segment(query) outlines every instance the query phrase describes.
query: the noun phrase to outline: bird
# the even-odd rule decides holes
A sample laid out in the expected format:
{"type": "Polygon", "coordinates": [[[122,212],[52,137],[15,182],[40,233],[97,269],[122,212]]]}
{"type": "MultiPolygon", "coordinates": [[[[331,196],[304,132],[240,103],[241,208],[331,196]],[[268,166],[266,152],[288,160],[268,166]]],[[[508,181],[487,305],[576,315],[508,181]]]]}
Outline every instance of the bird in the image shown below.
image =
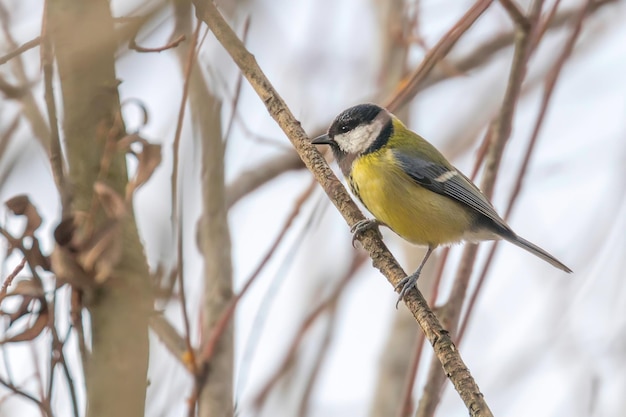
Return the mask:
{"type": "Polygon", "coordinates": [[[572,273],[571,269],[542,248],[517,235],[498,214],[488,199],[472,181],[450,163],[435,147],[403,124],[400,119],[387,110],[375,104],[367,103],[347,108],[336,117],[326,133],[311,140],[312,144],[330,146],[335,159],[341,170],[351,191],[375,218],[358,221],[352,228],[355,238],[367,229],[385,226],[410,243],[427,247],[426,253],[415,272],[402,279],[394,289],[399,292],[398,302],[402,300],[410,289],[416,286],[420,273],[435,248],[461,242],[476,242],[503,239],[520,247],[565,272],[572,273]]]}

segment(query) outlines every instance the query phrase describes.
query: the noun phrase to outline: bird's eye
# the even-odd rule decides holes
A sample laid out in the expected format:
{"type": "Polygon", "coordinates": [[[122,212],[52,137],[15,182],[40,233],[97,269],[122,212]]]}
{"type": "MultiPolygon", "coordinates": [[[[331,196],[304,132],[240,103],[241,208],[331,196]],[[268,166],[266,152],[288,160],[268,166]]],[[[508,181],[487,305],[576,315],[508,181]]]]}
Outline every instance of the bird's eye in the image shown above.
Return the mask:
{"type": "Polygon", "coordinates": [[[339,129],[341,133],[345,133],[349,131],[349,126],[347,125],[341,125],[339,128],[339,129]]]}

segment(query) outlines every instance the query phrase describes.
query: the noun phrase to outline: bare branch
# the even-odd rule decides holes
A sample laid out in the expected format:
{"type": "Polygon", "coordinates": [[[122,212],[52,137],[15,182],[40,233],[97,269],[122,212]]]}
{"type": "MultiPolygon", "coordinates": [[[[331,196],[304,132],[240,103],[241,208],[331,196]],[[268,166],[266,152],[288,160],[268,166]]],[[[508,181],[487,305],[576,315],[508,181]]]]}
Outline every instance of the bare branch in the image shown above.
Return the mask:
{"type": "Polygon", "coordinates": [[[426,55],[419,65],[408,78],[408,80],[401,82],[402,88],[387,101],[384,106],[388,109],[393,112],[406,103],[418,92],[421,83],[441,59],[446,56],[460,38],[492,4],[493,0],[478,0],[426,55]]]}
{"type": "Polygon", "coordinates": [[[43,19],[42,28],[42,35],[41,60],[44,76],[44,93],[49,126],[50,130],[49,155],[53,176],[58,190],[61,197],[62,209],[62,216],[66,217],[69,213],[70,198],[65,181],[65,169],[60,138],[55,100],[53,88],[53,63],[54,59],[50,40],[46,33],[47,28],[46,23],[47,19],[43,19]]]}
{"type": "Polygon", "coordinates": [[[303,321],[297,332],[294,336],[280,365],[275,370],[262,388],[254,401],[257,408],[261,407],[274,387],[289,368],[290,364],[294,361],[299,348],[306,334],[311,328],[313,324],[323,313],[333,308],[344,289],[364,262],[366,258],[362,252],[355,252],[350,266],[331,294],[312,311],[307,316],[303,321]]]}
{"type": "Polygon", "coordinates": [[[516,3],[512,0],[499,0],[499,2],[507,12],[513,21],[520,29],[525,31],[530,28],[530,23],[522,11],[516,3]]]}
{"type": "Polygon", "coordinates": [[[161,47],[150,48],[144,47],[137,45],[135,37],[136,37],[136,33],[131,39],[128,46],[130,49],[140,53],[159,53],[165,51],[169,49],[175,48],[182,42],[186,40],[186,35],[181,35],[169,42],[165,45],[161,47]]]}
{"type": "Polygon", "coordinates": [[[41,41],[41,37],[37,37],[30,41],[29,41],[18,47],[9,53],[1,57],[0,58],[0,65],[4,64],[15,57],[39,45],[41,41]]]}
{"type": "Polygon", "coordinates": [[[0,301],[7,293],[8,287],[10,287],[14,279],[24,267],[27,260],[24,256],[21,261],[7,277],[3,283],[0,289],[0,301]]]}
{"type": "Polygon", "coordinates": [[[180,335],[176,329],[172,326],[168,320],[159,313],[157,314],[153,314],[150,318],[150,327],[176,360],[182,364],[186,369],[190,369],[190,357],[187,343],[184,337],[180,335]]]}
{"type": "Polygon", "coordinates": [[[283,154],[273,157],[257,166],[243,172],[232,182],[227,186],[227,205],[229,208],[233,206],[242,198],[251,192],[280,175],[290,170],[305,168],[297,153],[293,152],[283,154]]]}
{"type": "MultiPolygon", "coordinates": [[[[545,83],[543,95],[538,115],[529,140],[522,164],[518,173],[516,181],[510,196],[503,219],[507,220],[513,209],[523,183],[539,134],[541,128],[558,78],[565,63],[571,54],[575,43],[579,36],[584,19],[592,9],[594,3],[588,0],[579,12],[572,32],[566,43],[564,48],[548,75],[545,83]]],[[[486,259],[482,269],[476,286],[469,299],[467,310],[459,331],[459,344],[464,335],[477,299],[486,279],[488,271],[498,246],[498,242],[495,242],[492,247],[486,259]]]]}
{"type": "MultiPolygon", "coordinates": [[[[259,67],[253,55],[249,53],[223,18],[213,3],[195,0],[196,13],[211,29],[216,37],[229,53],[266,106],[270,114],[274,118],[290,140],[307,167],[312,173],[344,217],[350,226],[363,219],[363,215],[347,193],[326,162],[311,144],[307,136],[259,67]]],[[[436,354],[467,407],[472,416],[492,416],[491,412],[470,373],[448,335],[428,306],[420,292],[416,289],[409,292],[405,302],[424,331],[428,339],[433,345],[436,354]]],[[[369,252],[375,266],[380,269],[394,287],[406,276],[375,231],[364,232],[360,239],[364,248],[369,252]]]]}
{"type": "Polygon", "coordinates": [[[4,380],[4,379],[0,378],[0,385],[4,386],[15,394],[24,398],[34,403],[41,411],[43,415],[48,417],[52,417],[52,413],[50,409],[40,400],[36,398],[32,395],[20,389],[11,383],[4,380]]]}

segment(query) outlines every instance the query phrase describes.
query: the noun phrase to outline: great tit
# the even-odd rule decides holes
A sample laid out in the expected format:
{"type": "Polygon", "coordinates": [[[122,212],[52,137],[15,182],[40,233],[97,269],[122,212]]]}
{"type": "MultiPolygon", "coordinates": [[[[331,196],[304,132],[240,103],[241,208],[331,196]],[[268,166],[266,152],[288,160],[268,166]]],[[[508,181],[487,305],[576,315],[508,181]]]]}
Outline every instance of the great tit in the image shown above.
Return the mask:
{"type": "Polygon", "coordinates": [[[416,284],[422,269],[434,249],[438,246],[464,241],[473,242],[504,239],[526,250],[565,272],[573,271],[547,252],[534,244],[518,236],[497,213],[492,205],[475,184],[451,164],[434,146],[409,129],[396,117],[385,109],[373,104],[362,104],[350,108],[339,114],[331,125],[327,133],[312,140],[313,144],[330,145],[336,160],[352,192],[374,216],[374,220],[365,220],[356,224],[352,231],[357,234],[369,228],[384,225],[409,242],[428,247],[427,252],[416,271],[402,280],[396,288],[400,293],[399,300],[416,284]]]}

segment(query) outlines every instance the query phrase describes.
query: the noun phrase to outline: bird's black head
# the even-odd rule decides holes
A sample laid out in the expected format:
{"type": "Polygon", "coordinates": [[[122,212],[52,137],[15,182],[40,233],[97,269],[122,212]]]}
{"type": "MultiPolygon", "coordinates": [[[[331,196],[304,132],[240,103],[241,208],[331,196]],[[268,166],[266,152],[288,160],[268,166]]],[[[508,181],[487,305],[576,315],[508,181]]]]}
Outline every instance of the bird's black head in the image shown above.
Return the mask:
{"type": "Polygon", "coordinates": [[[376,151],[386,143],[393,132],[391,113],[375,104],[361,104],[345,110],[337,116],[331,125],[327,134],[314,139],[311,143],[318,144],[327,144],[331,146],[335,157],[345,175],[349,173],[352,162],[360,155],[376,151]]]}
{"type": "Polygon", "coordinates": [[[383,109],[376,105],[367,103],[369,104],[361,104],[345,110],[337,116],[331,125],[328,132],[328,136],[332,139],[339,135],[346,134],[359,126],[371,124],[383,109]]]}

